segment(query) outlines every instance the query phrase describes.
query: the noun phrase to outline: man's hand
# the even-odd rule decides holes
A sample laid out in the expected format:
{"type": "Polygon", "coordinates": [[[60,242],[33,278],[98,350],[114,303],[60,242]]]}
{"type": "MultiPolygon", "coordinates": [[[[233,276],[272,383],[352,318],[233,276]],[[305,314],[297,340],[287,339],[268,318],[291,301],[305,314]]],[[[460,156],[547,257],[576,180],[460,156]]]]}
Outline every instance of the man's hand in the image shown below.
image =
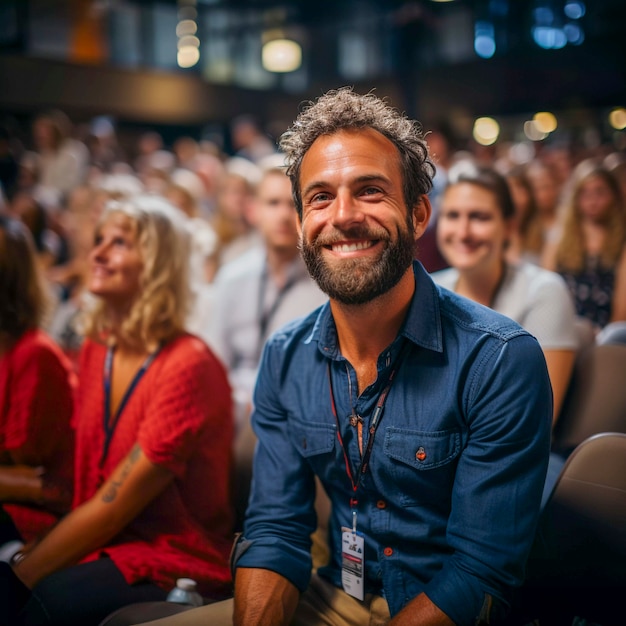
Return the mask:
{"type": "Polygon", "coordinates": [[[454,626],[454,622],[442,611],[422,592],[410,602],[389,622],[389,626],[454,626]]]}

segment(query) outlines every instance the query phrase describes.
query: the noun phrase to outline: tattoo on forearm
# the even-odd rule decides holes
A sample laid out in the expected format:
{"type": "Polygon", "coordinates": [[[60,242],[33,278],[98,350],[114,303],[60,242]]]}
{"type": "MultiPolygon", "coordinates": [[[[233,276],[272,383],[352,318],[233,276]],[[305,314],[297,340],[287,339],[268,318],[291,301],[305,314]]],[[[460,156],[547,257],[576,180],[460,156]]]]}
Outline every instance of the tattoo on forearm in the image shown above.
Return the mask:
{"type": "Polygon", "coordinates": [[[139,458],[141,450],[138,444],[135,444],[130,453],[123,467],[118,480],[111,481],[110,485],[102,497],[102,501],[106,503],[112,502],[117,496],[118,490],[123,484],[125,480],[128,476],[133,466],[139,458]]]}

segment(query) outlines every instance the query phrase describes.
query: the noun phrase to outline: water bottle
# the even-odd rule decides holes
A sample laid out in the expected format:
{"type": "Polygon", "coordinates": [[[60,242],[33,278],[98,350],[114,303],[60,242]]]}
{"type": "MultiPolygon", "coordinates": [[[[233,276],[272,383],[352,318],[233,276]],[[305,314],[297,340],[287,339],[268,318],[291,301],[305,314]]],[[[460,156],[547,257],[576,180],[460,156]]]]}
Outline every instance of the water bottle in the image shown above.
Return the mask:
{"type": "Polygon", "coordinates": [[[179,604],[198,607],[203,605],[203,598],[197,591],[197,584],[195,580],[188,578],[179,578],[176,582],[176,586],[170,591],[167,597],[167,601],[179,604]]]}

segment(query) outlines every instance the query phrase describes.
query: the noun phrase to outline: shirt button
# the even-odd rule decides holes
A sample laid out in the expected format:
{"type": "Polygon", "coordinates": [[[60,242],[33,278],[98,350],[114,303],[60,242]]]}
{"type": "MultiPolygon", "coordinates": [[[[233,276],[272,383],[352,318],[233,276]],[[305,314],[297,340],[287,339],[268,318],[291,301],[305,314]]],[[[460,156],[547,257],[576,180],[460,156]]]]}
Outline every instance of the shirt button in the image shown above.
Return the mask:
{"type": "Polygon", "coordinates": [[[377,508],[380,509],[385,509],[387,505],[387,503],[383,500],[378,500],[376,503],[377,508]]]}
{"type": "Polygon", "coordinates": [[[391,556],[393,553],[393,549],[390,547],[385,547],[383,551],[385,556],[391,556]]]}
{"type": "Polygon", "coordinates": [[[421,446],[420,446],[416,452],[415,456],[417,460],[421,462],[425,460],[427,456],[425,449],[421,446]]]}

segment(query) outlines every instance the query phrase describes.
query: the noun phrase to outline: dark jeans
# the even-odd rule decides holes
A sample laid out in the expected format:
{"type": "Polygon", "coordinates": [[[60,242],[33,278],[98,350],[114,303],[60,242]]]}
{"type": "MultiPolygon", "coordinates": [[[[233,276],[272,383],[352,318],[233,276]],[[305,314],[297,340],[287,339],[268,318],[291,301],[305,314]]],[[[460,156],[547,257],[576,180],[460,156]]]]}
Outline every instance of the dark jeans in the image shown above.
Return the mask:
{"type": "Polygon", "coordinates": [[[97,626],[108,615],[120,608],[136,602],[165,600],[167,593],[154,584],[147,582],[129,585],[113,562],[106,557],[95,561],[78,565],[58,571],[42,580],[34,589],[31,597],[20,615],[21,620],[17,623],[21,626],[97,626]]]}
{"type": "Polygon", "coordinates": [[[0,504],[0,546],[10,541],[17,540],[23,540],[19,532],[15,526],[11,518],[0,504]]]}

